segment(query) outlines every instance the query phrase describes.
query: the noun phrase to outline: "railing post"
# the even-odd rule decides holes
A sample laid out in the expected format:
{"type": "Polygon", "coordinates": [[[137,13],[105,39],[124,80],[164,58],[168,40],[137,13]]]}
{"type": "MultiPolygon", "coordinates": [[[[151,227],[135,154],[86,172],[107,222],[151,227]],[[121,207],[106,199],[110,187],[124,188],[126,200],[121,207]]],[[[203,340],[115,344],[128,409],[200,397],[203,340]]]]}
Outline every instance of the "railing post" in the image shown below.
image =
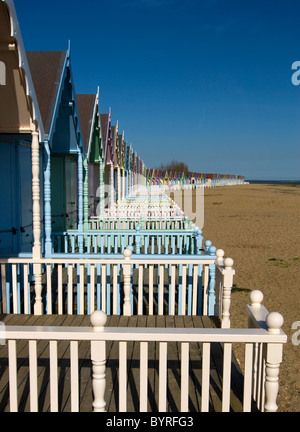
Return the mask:
{"type": "MultiPolygon", "coordinates": [[[[93,408],[94,412],[104,412],[106,404],[104,398],[106,383],[106,341],[95,341],[91,340],[91,350],[92,372],[92,384],[94,401],[93,402],[93,408]]],[[[107,321],[107,316],[103,311],[97,310],[92,313],[90,319],[92,327],[94,332],[104,332],[105,328],[104,327],[107,321]]]]}
{"type": "MultiPolygon", "coordinates": [[[[40,237],[41,233],[40,218],[40,193],[39,170],[39,135],[38,131],[33,130],[32,133],[32,179],[33,221],[33,241],[32,256],[34,261],[39,261],[41,257],[41,244],[40,237]]],[[[42,315],[43,311],[42,296],[41,297],[42,289],[42,268],[40,263],[34,262],[33,266],[33,270],[35,281],[35,294],[34,315],[42,315]]]]}
{"type": "MultiPolygon", "coordinates": [[[[278,408],[276,402],[279,389],[279,374],[280,364],[282,361],[282,357],[283,347],[282,343],[268,343],[266,349],[266,366],[265,389],[265,403],[264,408],[266,412],[276,412],[278,408]]],[[[272,312],[267,315],[266,321],[268,328],[268,332],[272,334],[279,334],[284,321],[282,315],[276,312],[272,312]]]]}
{"type": "Polygon", "coordinates": [[[104,164],[102,159],[100,156],[99,167],[99,215],[100,221],[103,221],[104,217],[104,197],[105,199],[104,193],[105,195],[104,186],[104,164]]]}
{"type": "Polygon", "coordinates": [[[33,205],[32,203],[33,219],[33,242],[32,255],[33,259],[41,259],[41,241],[40,237],[41,233],[40,212],[40,197],[39,164],[40,160],[39,155],[39,133],[35,129],[32,133],[32,141],[31,150],[32,156],[32,197],[33,205]]]}
{"type": "Polygon", "coordinates": [[[223,259],[225,252],[224,254],[224,250],[220,249],[219,248],[216,252],[217,259],[216,260],[216,264],[220,266],[223,266],[224,264],[224,257],[223,259]]]}
{"type": "MultiPolygon", "coordinates": [[[[209,277],[208,298],[208,313],[209,317],[214,315],[215,301],[215,264],[209,264],[209,277]]],[[[212,246],[210,246],[208,251],[209,255],[213,255],[212,256],[216,254],[216,247],[212,246]]]]}
{"type": "Polygon", "coordinates": [[[45,256],[50,256],[52,252],[52,241],[51,236],[52,232],[51,215],[51,156],[48,139],[48,136],[46,136],[44,142],[44,165],[45,163],[44,170],[44,215],[45,237],[45,256]]]}
{"type": "Polygon", "coordinates": [[[131,265],[130,258],[132,254],[131,250],[127,248],[128,249],[125,249],[123,253],[124,259],[123,269],[124,283],[124,295],[123,314],[125,316],[131,316],[131,265]]]}
{"type": "Polygon", "coordinates": [[[231,296],[231,292],[233,281],[233,275],[235,274],[235,270],[232,268],[234,261],[230,258],[226,258],[224,261],[225,268],[223,274],[223,288],[222,311],[222,315],[221,328],[230,328],[230,312],[231,296]]]}
{"type": "Polygon", "coordinates": [[[224,259],[224,252],[222,249],[218,249],[216,252],[217,257],[215,262],[216,266],[216,276],[215,274],[216,279],[215,294],[216,295],[215,310],[214,315],[219,317],[221,322],[222,311],[223,297],[223,281],[224,259]]]}
{"type": "Polygon", "coordinates": [[[82,153],[80,148],[78,151],[78,163],[77,167],[78,177],[78,219],[77,223],[78,229],[78,241],[79,253],[83,253],[83,158],[82,153]]]}
{"type": "Polygon", "coordinates": [[[189,229],[189,220],[187,216],[185,216],[184,219],[183,223],[184,227],[185,230],[189,229]]]}
{"type": "Polygon", "coordinates": [[[204,254],[207,254],[205,255],[209,254],[209,249],[212,245],[212,242],[210,240],[206,240],[204,244],[205,244],[204,250],[204,254]]]}
{"type": "MultiPolygon", "coordinates": [[[[88,161],[87,157],[86,157],[83,162],[84,181],[83,182],[83,230],[86,231],[89,229],[89,221],[88,223],[89,215],[89,207],[88,186],[88,161]]],[[[85,243],[86,241],[86,236],[85,238],[85,243]]]]}
{"type": "Polygon", "coordinates": [[[202,242],[203,241],[202,230],[197,227],[197,225],[194,229],[195,235],[195,248],[194,253],[198,255],[200,255],[201,254],[202,242]]]}
{"type": "Polygon", "coordinates": [[[35,296],[34,311],[34,315],[43,315],[43,309],[44,311],[42,300],[42,266],[43,265],[34,263],[33,266],[33,272],[35,280],[34,279],[35,296]]]}
{"type": "Polygon", "coordinates": [[[140,254],[141,244],[141,233],[140,235],[141,226],[137,224],[135,228],[136,233],[135,237],[136,241],[136,254],[140,254]]]}
{"type": "MultiPolygon", "coordinates": [[[[262,399],[264,397],[260,387],[261,383],[260,374],[261,373],[259,363],[259,347],[257,342],[254,346],[253,361],[253,367],[252,374],[253,372],[252,384],[252,388],[253,398],[256,402],[258,409],[262,409],[263,406],[262,399]]],[[[260,310],[262,306],[262,302],[264,297],[262,292],[259,290],[252,290],[250,294],[250,302],[252,310],[260,310]]],[[[253,328],[255,326],[249,314],[248,319],[248,328],[253,328]]]]}

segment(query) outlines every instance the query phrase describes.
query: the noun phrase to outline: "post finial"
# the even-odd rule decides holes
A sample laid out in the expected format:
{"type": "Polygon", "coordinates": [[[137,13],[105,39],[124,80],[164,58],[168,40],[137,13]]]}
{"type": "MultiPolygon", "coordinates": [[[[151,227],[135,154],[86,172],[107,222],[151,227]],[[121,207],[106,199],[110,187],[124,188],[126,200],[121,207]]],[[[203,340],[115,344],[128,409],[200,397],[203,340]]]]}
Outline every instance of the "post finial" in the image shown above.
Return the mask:
{"type": "Polygon", "coordinates": [[[225,259],[224,262],[225,267],[229,267],[231,268],[233,266],[234,262],[235,261],[231,258],[229,257],[225,259]]]}
{"type": "Polygon", "coordinates": [[[283,316],[280,313],[276,312],[272,312],[268,314],[266,318],[266,322],[268,327],[268,331],[273,334],[279,334],[280,332],[280,330],[284,322],[283,316]]]}
{"type": "Polygon", "coordinates": [[[212,244],[213,243],[209,240],[206,240],[205,243],[206,248],[209,248],[212,244]]]}
{"type": "Polygon", "coordinates": [[[223,260],[225,252],[223,252],[225,251],[221,249],[217,249],[216,254],[217,258],[217,262],[221,264],[223,264],[223,260]]]}
{"type": "Polygon", "coordinates": [[[93,312],[90,317],[90,321],[94,331],[98,332],[104,330],[104,327],[107,321],[107,316],[104,312],[100,310],[97,310],[93,312]]]}
{"type": "Polygon", "coordinates": [[[217,250],[215,246],[210,246],[208,251],[209,253],[209,255],[215,255],[216,254],[216,250],[217,250]]]}
{"type": "Polygon", "coordinates": [[[259,308],[260,307],[264,297],[262,292],[259,290],[253,290],[252,292],[251,290],[250,296],[251,306],[257,308],[259,308]]]}
{"type": "Polygon", "coordinates": [[[125,259],[130,259],[131,255],[132,255],[132,251],[130,247],[129,249],[129,245],[125,250],[124,248],[123,255],[125,259]]]}

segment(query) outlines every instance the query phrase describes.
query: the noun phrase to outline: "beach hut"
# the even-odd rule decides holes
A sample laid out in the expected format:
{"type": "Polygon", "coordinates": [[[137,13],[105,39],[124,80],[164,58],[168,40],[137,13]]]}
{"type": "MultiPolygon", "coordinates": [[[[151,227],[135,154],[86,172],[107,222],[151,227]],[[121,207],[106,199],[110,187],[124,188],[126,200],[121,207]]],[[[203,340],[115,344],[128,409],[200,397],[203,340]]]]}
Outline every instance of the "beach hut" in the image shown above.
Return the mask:
{"type": "Polygon", "coordinates": [[[113,167],[114,171],[114,202],[118,202],[118,196],[120,188],[120,159],[118,141],[118,120],[116,125],[111,127],[112,131],[112,144],[114,159],[113,167]]]}
{"type": "Polygon", "coordinates": [[[118,134],[117,140],[118,158],[117,176],[118,182],[118,203],[122,200],[124,192],[124,183],[125,179],[124,174],[124,161],[123,148],[123,144],[124,130],[122,134],[118,134]]]}
{"type": "Polygon", "coordinates": [[[156,171],[154,168],[152,171],[152,183],[150,184],[155,185],[156,185],[156,171]]]}
{"type": "Polygon", "coordinates": [[[121,172],[122,184],[122,188],[121,199],[124,200],[126,195],[126,169],[125,165],[126,161],[126,146],[124,130],[122,134],[119,138],[119,144],[121,148],[120,153],[121,151],[121,172]]]}
{"type": "Polygon", "coordinates": [[[139,183],[139,171],[140,159],[137,153],[135,151],[134,156],[135,154],[134,161],[134,177],[135,191],[138,191],[139,183]]]}
{"type": "Polygon", "coordinates": [[[127,198],[129,193],[129,184],[130,166],[130,146],[126,144],[125,161],[125,171],[126,179],[125,194],[125,198],[127,198]]]}
{"type": "Polygon", "coordinates": [[[173,174],[173,186],[176,186],[178,183],[178,173],[176,170],[173,174]]]}
{"type": "Polygon", "coordinates": [[[151,186],[152,184],[152,176],[153,170],[151,169],[147,169],[146,172],[146,184],[147,186],[151,186]]]}
{"type": "Polygon", "coordinates": [[[129,149],[129,156],[128,160],[129,174],[128,182],[129,188],[129,194],[132,194],[133,190],[133,174],[134,158],[134,154],[132,146],[130,144],[129,149]]]}
{"type": "Polygon", "coordinates": [[[70,43],[66,51],[49,51],[27,52],[28,60],[45,130],[44,147],[45,145],[44,188],[45,212],[45,255],[50,254],[52,249],[51,240],[51,230],[58,232],[74,229],[83,230],[83,162],[86,156],[82,135],[71,64],[70,43]]]}
{"type": "Polygon", "coordinates": [[[104,200],[104,207],[113,207],[114,203],[114,157],[112,136],[111,113],[111,109],[109,109],[109,114],[100,114],[101,130],[101,140],[103,149],[104,163],[104,187],[105,191],[104,200]]]}
{"type": "Polygon", "coordinates": [[[41,222],[43,215],[41,187],[43,182],[42,171],[44,128],[33,82],[13,1],[0,1],[0,60],[1,64],[0,107],[0,186],[1,200],[0,223],[0,253],[7,254],[34,253],[34,256],[39,257],[41,253],[41,222]]]}
{"type": "Polygon", "coordinates": [[[167,186],[169,185],[169,178],[168,171],[165,171],[164,175],[163,184],[167,186]]]}
{"type": "Polygon", "coordinates": [[[85,231],[89,229],[88,217],[101,213],[100,208],[102,208],[102,214],[103,212],[103,196],[104,192],[103,183],[103,153],[101,145],[100,126],[99,95],[99,87],[96,94],[80,94],[76,96],[78,107],[86,156],[84,160],[84,188],[83,192],[84,196],[83,200],[84,204],[84,229],[85,231]]]}

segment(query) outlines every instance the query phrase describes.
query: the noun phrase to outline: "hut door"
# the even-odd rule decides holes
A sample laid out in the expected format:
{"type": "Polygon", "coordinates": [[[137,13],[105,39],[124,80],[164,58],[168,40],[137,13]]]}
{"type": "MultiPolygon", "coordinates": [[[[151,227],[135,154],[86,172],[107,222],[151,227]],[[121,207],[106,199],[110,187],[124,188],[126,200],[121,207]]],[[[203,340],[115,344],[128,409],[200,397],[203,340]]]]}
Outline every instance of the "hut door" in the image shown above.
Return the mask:
{"type": "Polygon", "coordinates": [[[33,232],[33,219],[32,208],[33,204],[32,199],[32,180],[31,157],[31,151],[30,144],[22,142],[19,142],[18,150],[19,170],[19,180],[20,202],[20,232],[21,252],[29,252],[32,250],[33,232]]]}
{"type": "Polygon", "coordinates": [[[16,169],[17,163],[16,158],[15,145],[11,143],[6,143],[0,142],[1,149],[0,164],[0,190],[1,194],[0,201],[0,253],[10,253],[17,252],[18,246],[18,228],[17,215],[18,211],[17,207],[18,199],[18,191],[16,187],[16,180],[17,176],[16,169]]]}

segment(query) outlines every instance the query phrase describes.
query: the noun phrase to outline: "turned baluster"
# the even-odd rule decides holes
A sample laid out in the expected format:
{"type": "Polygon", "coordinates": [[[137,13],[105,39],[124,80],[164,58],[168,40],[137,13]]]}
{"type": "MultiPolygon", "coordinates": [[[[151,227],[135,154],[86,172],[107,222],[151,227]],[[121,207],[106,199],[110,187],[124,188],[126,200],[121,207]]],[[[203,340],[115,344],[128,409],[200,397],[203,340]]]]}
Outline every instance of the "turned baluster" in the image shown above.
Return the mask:
{"type": "MultiPolygon", "coordinates": [[[[215,264],[209,264],[209,276],[208,297],[208,313],[209,317],[214,315],[215,301],[215,264]]],[[[212,246],[210,246],[208,250],[208,254],[213,257],[216,253],[216,247],[212,246]]]]}
{"type": "Polygon", "coordinates": [[[124,259],[123,269],[124,281],[124,297],[123,312],[124,316],[131,316],[131,267],[130,258],[132,254],[132,251],[128,248],[126,248],[123,253],[124,259]]]}
{"type": "MultiPolygon", "coordinates": [[[[106,403],[104,399],[106,383],[106,341],[95,341],[91,340],[91,350],[92,372],[92,384],[94,400],[92,405],[94,412],[104,412],[105,410],[106,403]]],[[[100,333],[105,331],[104,325],[105,326],[107,319],[106,314],[102,311],[98,310],[92,313],[90,320],[91,320],[91,324],[95,333],[100,333]]]]}
{"type": "MultiPolygon", "coordinates": [[[[41,246],[40,237],[41,233],[40,218],[40,194],[39,171],[39,135],[38,131],[32,131],[32,190],[33,208],[33,238],[32,259],[38,261],[41,257],[41,246]]],[[[33,271],[35,280],[35,294],[34,315],[43,315],[42,290],[42,269],[40,263],[34,263],[33,267],[33,271]]]]}
{"type": "Polygon", "coordinates": [[[221,328],[230,328],[230,313],[231,295],[231,291],[233,283],[233,277],[236,271],[232,268],[234,261],[230,258],[226,258],[224,261],[225,268],[223,271],[223,288],[222,311],[222,319],[221,328]]]}
{"type": "MultiPolygon", "coordinates": [[[[265,403],[264,408],[266,412],[276,412],[278,408],[276,403],[279,389],[279,374],[280,364],[282,361],[283,343],[268,343],[266,349],[266,366],[265,389],[265,403]]],[[[284,320],[281,314],[277,312],[272,312],[267,315],[266,321],[268,328],[268,332],[271,334],[280,334],[281,330],[284,320]]]]}
{"type": "Polygon", "coordinates": [[[140,254],[141,244],[141,235],[140,233],[141,227],[140,225],[136,225],[135,229],[136,233],[135,235],[136,243],[136,254],[140,254]]]}

